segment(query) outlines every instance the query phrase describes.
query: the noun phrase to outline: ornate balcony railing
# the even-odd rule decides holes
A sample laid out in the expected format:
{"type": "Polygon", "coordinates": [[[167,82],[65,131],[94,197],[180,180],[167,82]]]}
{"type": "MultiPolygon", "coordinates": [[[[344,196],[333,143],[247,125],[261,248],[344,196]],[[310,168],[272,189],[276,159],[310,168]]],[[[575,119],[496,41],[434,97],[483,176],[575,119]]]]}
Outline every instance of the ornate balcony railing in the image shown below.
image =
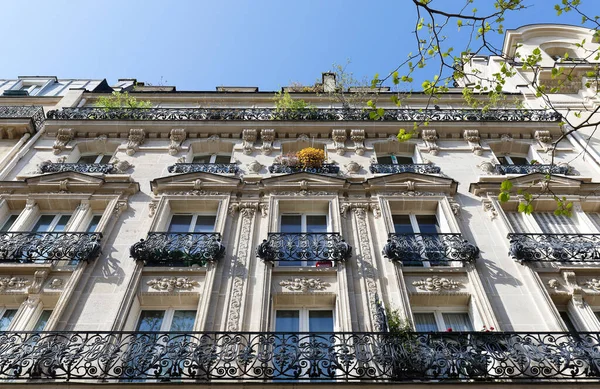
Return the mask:
{"type": "Polygon", "coordinates": [[[45,121],[45,117],[43,107],[39,106],[0,106],[0,119],[31,119],[35,131],[39,131],[42,127],[45,121]]]}
{"type": "Polygon", "coordinates": [[[100,242],[102,237],[102,233],[64,232],[0,232],[0,262],[29,263],[40,261],[89,261],[95,259],[100,253],[100,242]]]}
{"type": "Polygon", "coordinates": [[[144,261],[145,266],[191,266],[193,265],[204,266],[209,262],[215,261],[223,257],[225,251],[225,247],[221,242],[221,233],[182,233],[160,232],[150,232],[145,240],[143,239],[133,245],[130,249],[130,254],[134,259],[144,261]]]}
{"type": "Polygon", "coordinates": [[[424,174],[439,174],[441,171],[440,167],[436,166],[432,164],[371,164],[370,169],[371,173],[402,173],[406,172],[424,174]]]}
{"type": "Polygon", "coordinates": [[[266,261],[283,261],[289,264],[297,263],[301,265],[303,261],[311,262],[320,261],[345,261],[351,257],[352,247],[343,240],[339,233],[269,233],[267,238],[257,247],[257,256],[266,261]]]}
{"type": "Polygon", "coordinates": [[[202,172],[220,174],[235,174],[238,172],[238,168],[236,164],[196,163],[177,163],[168,167],[168,173],[181,173],[202,172]]]}
{"type": "Polygon", "coordinates": [[[117,170],[113,164],[102,164],[70,163],[60,163],[42,162],[39,167],[42,173],[54,173],[68,171],[72,171],[82,173],[101,173],[106,174],[117,173],[117,170]]]}
{"type": "Polygon", "coordinates": [[[507,236],[510,241],[510,249],[509,254],[515,259],[522,261],[544,261],[567,262],[585,262],[587,261],[600,262],[600,234],[533,234],[511,233],[507,236]]]}
{"type": "Polygon", "coordinates": [[[55,383],[74,381],[127,382],[133,380],[149,380],[145,385],[155,382],[182,381],[236,381],[289,382],[298,380],[348,382],[399,382],[403,381],[492,382],[507,379],[523,382],[561,381],[597,382],[600,377],[600,333],[509,333],[479,332],[407,333],[400,335],[381,333],[247,333],[225,332],[210,333],[112,332],[1,332],[0,337],[0,383],[36,379],[39,385],[45,379],[55,383]]]}
{"type": "Polygon", "coordinates": [[[566,175],[570,173],[571,168],[566,165],[538,164],[528,165],[504,165],[496,164],[494,167],[495,173],[499,175],[514,174],[530,174],[534,173],[553,174],[561,174],[566,175]]]}
{"type": "Polygon", "coordinates": [[[285,173],[287,174],[301,172],[306,172],[324,174],[338,174],[340,170],[339,166],[335,164],[323,164],[319,167],[311,167],[293,166],[289,166],[281,164],[274,164],[270,166],[269,165],[268,169],[270,173],[285,173]]]}
{"type": "Polygon", "coordinates": [[[461,234],[457,233],[423,234],[400,234],[390,233],[386,244],[383,249],[384,256],[393,260],[402,262],[405,265],[422,265],[423,261],[428,261],[432,265],[445,265],[450,261],[473,262],[479,257],[479,250],[480,249],[463,238],[461,234]]]}
{"type": "MultiPolygon", "coordinates": [[[[137,120],[170,121],[263,121],[271,120],[286,121],[306,120],[313,121],[372,121],[369,117],[369,110],[363,109],[326,108],[278,111],[274,108],[116,108],[112,109],[89,107],[79,107],[48,111],[48,119],[61,120],[137,120]]],[[[561,120],[561,115],[553,111],[539,110],[500,109],[485,111],[474,109],[386,109],[381,121],[417,122],[424,121],[463,121],[536,122],[555,122],[561,120]]]]}

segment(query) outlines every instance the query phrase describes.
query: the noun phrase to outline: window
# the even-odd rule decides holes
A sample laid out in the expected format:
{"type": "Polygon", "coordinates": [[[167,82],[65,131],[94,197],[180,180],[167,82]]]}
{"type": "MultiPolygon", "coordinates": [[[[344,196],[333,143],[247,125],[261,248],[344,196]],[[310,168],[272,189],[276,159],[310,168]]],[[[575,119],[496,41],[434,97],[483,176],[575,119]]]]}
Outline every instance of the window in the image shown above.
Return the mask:
{"type": "Polygon", "coordinates": [[[275,331],[278,332],[333,332],[334,328],[333,310],[322,310],[301,308],[303,309],[283,310],[276,310],[275,331]]]}
{"type": "Polygon", "coordinates": [[[112,158],[112,155],[102,154],[93,154],[91,155],[84,155],[79,158],[78,163],[83,164],[108,164],[112,158]]]}
{"type": "Polygon", "coordinates": [[[165,310],[142,310],[139,317],[136,327],[136,331],[143,332],[154,332],[158,331],[169,332],[188,332],[193,330],[196,314],[196,310],[180,310],[169,309],[165,310]]]}
{"type": "Polygon", "coordinates": [[[516,155],[511,156],[505,155],[507,156],[503,156],[497,157],[497,158],[500,164],[504,166],[513,165],[529,165],[530,161],[525,157],[521,156],[514,156],[516,155]]]}
{"type": "Polygon", "coordinates": [[[416,332],[424,332],[447,331],[450,329],[453,331],[473,331],[472,323],[468,313],[466,312],[452,312],[435,311],[431,312],[419,312],[413,314],[416,332]]]}
{"type": "Polygon", "coordinates": [[[178,233],[203,232],[207,233],[210,232],[214,232],[216,219],[216,215],[186,214],[177,214],[172,216],[167,232],[178,233]]]}
{"type": "Polygon", "coordinates": [[[90,233],[96,232],[97,228],[102,217],[102,215],[93,215],[87,228],[85,232],[90,233]]]}
{"type": "Polygon", "coordinates": [[[417,215],[411,214],[409,215],[392,215],[394,227],[396,233],[409,233],[432,234],[436,234],[440,233],[440,227],[436,215],[417,215]]]}
{"type": "Polygon", "coordinates": [[[413,157],[407,156],[387,155],[389,156],[378,156],[376,161],[380,164],[392,164],[396,165],[401,164],[413,164],[413,157]]]}
{"type": "Polygon", "coordinates": [[[18,310],[19,309],[5,309],[0,318],[0,331],[7,331],[18,310]]]}
{"type": "Polygon", "coordinates": [[[410,214],[408,215],[393,215],[394,230],[396,234],[406,234],[407,236],[398,237],[407,244],[405,245],[409,248],[403,257],[402,262],[404,266],[417,266],[448,265],[446,254],[446,249],[443,242],[437,235],[441,233],[441,229],[436,215],[418,215],[410,214]]]}
{"type": "Polygon", "coordinates": [[[45,214],[40,216],[38,220],[32,229],[32,232],[63,232],[65,229],[70,219],[71,215],[51,214],[45,214]]]}
{"type": "MultiPolygon", "coordinates": [[[[301,249],[306,248],[313,245],[315,241],[309,237],[307,238],[299,234],[307,233],[328,233],[328,220],[327,215],[319,214],[282,214],[280,218],[280,232],[284,234],[298,234],[296,237],[289,237],[285,241],[293,244],[301,249]]],[[[296,261],[285,260],[279,262],[279,266],[315,266],[316,260],[310,260],[311,253],[306,251],[300,255],[306,258],[306,260],[296,261]]]]}
{"type": "Polygon", "coordinates": [[[565,311],[560,311],[559,313],[562,320],[566,327],[568,332],[572,333],[576,333],[578,332],[576,327],[571,319],[570,315],[565,311]]]}
{"type": "Polygon", "coordinates": [[[0,227],[0,232],[5,232],[9,231],[9,230],[17,219],[19,215],[15,214],[11,215],[10,215],[2,225],[2,227],[0,227]]]}
{"type": "Polygon", "coordinates": [[[52,313],[52,310],[43,310],[40,315],[35,324],[32,330],[33,331],[44,331],[45,328],[47,324],[52,313]]]}
{"type": "Polygon", "coordinates": [[[192,163],[201,164],[229,164],[231,161],[231,156],[222,154],[213,154],[211,155],[195,155],[193,158],[192,163]]]}

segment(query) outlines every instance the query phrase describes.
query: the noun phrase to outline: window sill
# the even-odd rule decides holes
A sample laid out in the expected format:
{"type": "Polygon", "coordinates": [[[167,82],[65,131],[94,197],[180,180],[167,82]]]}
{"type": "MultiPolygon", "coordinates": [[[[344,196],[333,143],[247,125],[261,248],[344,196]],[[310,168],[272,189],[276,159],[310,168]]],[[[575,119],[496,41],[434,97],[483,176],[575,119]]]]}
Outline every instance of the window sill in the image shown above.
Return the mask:
{"type": "Polygon", "coordinates": [[[425,267],[409,266],[402,266],[402,273],[466,273],[466,267],[464,266],[461,267],[445,266],[425,267]]]}
{"type": "Polygon", "coordinates": [[[337,267],[335,264],[331,267],[320,267],[298,266],[273,266],[272,271],[278,274],[296,274],[319,273],[329,273],[333,274],[337,273],[337,267]]]}
{"type": "Polygon", "coordinates": [[[207,267],[196,266],[186,267],[188,266],[177,267],[155,266],[143,266],[143,273],[162,273],[160,274],[169,273],[184,273],[203,274],[207,272],[207,267]]]}

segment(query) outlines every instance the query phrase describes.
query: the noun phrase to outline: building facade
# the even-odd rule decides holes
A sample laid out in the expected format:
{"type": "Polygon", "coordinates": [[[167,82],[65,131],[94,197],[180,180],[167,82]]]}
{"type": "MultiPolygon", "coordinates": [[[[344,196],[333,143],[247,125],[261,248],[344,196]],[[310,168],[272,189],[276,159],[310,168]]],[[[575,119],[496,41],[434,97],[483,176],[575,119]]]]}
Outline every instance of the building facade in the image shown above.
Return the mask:
{"type": "MultiPolygon", "coordinates": [[[[600,207],[598,165],[572,136],[553,144],[562,134],[560,114],[532,105],[521,91],[510,91],[528,107],[479,111],[465,107],[459,87],[447,94],[430,110],[427,96],[412,94],[407,109],[386,105],[388,92],[382,90],[378,97],[386,111],[382,120],[372,120],[364,109],[344,107],[325,93],[291,92],[292,97],[313,104],[314,109],[276,110],[272,93],[244,87],[220,87],[214,92],[187,92],[122,80],[112,88],[104,81],[47,81],[62,85],[61,91],[22,79],[0,83],[0,124],[7,151],[3,154],[0,190],[0,379],[6,386],[33,383],[41,387],[115,387],[191,385],[304,386],[406,384],[417,387],[463,384],[483,388],[490,384],[596,386],[600,375],[600,207]],[[114,91],[127,91],[153,108],[98,108],[98,98],[114,91]],[[324,151],[325,161],[308,167],[297,164],[297,153],[308,148],[324,151]],[[572,217],[555,216],[554,193],[573,202],[572,217]],[[533,195],[533,214],[518,213],[519,188],[533,195]],[[399,129],[424,121],[415,138],[402,142],[395,137],[399,129]],[[511,181],[513,196],[507,203],[497,201],[502,181],[511,181]]],[[[335,90],[335,79],[325,74],[322,88],[335,90]]]]}

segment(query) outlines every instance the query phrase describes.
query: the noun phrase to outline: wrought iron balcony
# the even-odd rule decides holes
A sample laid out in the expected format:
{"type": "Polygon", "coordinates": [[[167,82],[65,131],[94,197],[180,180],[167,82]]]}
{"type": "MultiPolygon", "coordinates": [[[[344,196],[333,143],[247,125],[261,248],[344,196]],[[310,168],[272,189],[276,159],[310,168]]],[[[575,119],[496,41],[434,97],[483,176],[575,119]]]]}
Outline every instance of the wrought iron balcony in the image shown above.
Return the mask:
{"type": "Polygon", "coordinates": [[[352,247],[343,240],[339,233],[269,233],[268,238],[261,243],[257,248],[257,256],[266,261],[283,261],[292,263],[296,262],[302,265],[302,261],[312,262],[317,261],[345,261],[351,257],[352,247]]]}
{"type": "Polygon", "coordinates": [[[102,237],[102,233],[64,232],[0,232],[0,262],[25,263],[31,263],[41,261],[89,261],[97,258],[100,252],[100,242],[102,237]]]}
{"type": "Polygon", "coordinates": [[[106,174],[117,173],[117,170],[113,164],[102,164],[70,163],[58,163],[42,162],[39,167],[42,173],[54,173],[68,171],[72,171],[82,173],[99,173],[106,174]]]}
{"type": "Polygon", "coordinates": [[[281,164],[274,164],[270,166],[269,165],[268,169],[270,173],[288,173],[286,174],[301,172],[306,172],[324,174],[338,174],[340,170],[339,166],[335,164],[323,164],[319,167],[315,167],[289,166],[281,164]]]}
{"type": "Polygon", "coordinates": [[[33,125],[35,131],[40,130],[44,124],[45,118],[43,107],[39,106],[0,106],[0,119],[30,119],[33,125]]]}
{"type": "Polygon", "coordinates": [[[567,262],[600,262],[600,234],[533,234],[511,233],[507,236],[510,241],[510,249],[509,253],[514,259],[522,261],[544,261],[567,262]]]}
{"type": "Polygon", "coordinates": [[[514,174],[530,174],[534,173],[553,174],[558,174],[569,175],[571,168],[566,165],[538,164],[526,165],[503,165],[497,164],[494,166],[495,174],[499,175],[514,174]]]}
{"type": "MultiPolygon", "coordinates": [[[[48,119],[61,120],[140,120],[163,121],[293,121],[301,120],[318,121],[372,121],[369,117],[369,110],[362,109],[324,108],[279,111],[274,108],[115,108],[111,109],[90,107],[79,107],[48,111],[48,119]]],[[[443,122],[456,121],[536,122],[555,122],[561,120],[561,115],[553,111],[541,110],[499,109],[484,111],[476,109],[386,109],[384,115],[380,120],[387,121],[413,122],[430,121],[439,121],[443,122]]]]}
{"type": "Polygon", "coordinates": [[[225,252],[225,248],[221,241],[221,233],[182,233],[160,232],[149,232],[146,240],[142,239],[130,248],[130,254],[134,259],[144,261],[145,266],[190,266],[194,265],[205,266],[208,262],[212,262],[222,258],[225,252]]]}
{"type": "Polygon", "coordinates": [[[404,333],[400,335],[381,333],[246,333],[224,332],[209,333],[113,332],[1,332],[0,337],[0,382],[20,382],[32,379],[56,383],[74,381],[127,383],[133,380],[149,380],[145,385],[155,382],[182,381],[187,382],[208,381],[256,381],[280,383],[304,380],[327,382],[400,382],[404,381],[491,382],[507,379],[529,383],[566,381],[597,382],[600,377],[600,359],[598,355],[599,333],[510,333],[480,332],[404,333]]]}
{"type": "Polygon", "coordinates": [[[393,173],[402,173],[407,172],[423,174],[439,174],[441,171],[440,167],[436,166],[432,164],[371,164],[370,169],[371,173],[384,173],[388,174],[393,173]]]}
{"type": "Polygon", "coordinates": [[[480,249],[463,238],[461,234],[457,233],[423,234],[400,234],[390,233],[386,244],[383,249],[383,255],[392,260],[401,262],[405,265],[422,265],[424,261],[428,261],[432,265],[447,265],[449,261],[472,262],[476,260],[479,256],[479,250],[480,249]]]}
{"type": "Polygon", "coordinates": [[[168,167],[168,173],[181,173],[202,172],[220,174],[238,174],[238,168],[236,164],[227,164],[205,163],[177,163],[168,167]]]}

